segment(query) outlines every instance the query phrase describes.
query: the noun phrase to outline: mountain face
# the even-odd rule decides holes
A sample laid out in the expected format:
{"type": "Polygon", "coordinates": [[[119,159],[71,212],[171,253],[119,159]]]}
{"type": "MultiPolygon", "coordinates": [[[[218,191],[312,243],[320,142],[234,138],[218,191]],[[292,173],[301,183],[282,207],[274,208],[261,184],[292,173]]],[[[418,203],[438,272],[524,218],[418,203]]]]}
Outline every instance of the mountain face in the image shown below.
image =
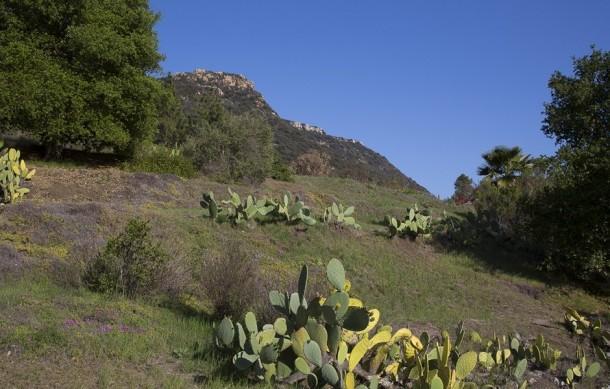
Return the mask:
{"type": "Polygon", "coordinates": [[[213,72],[199,69],[191,73],[177,73],[170,76],[177,95],[182,101],[185,112],[192,112],[198,102],[200,96],[213,92],[220,97],[229,111],[237,115],[252,111],[256,111],[272,126],[277,149],[282,159],[289,164],[303,154],[312,151],[318,151],[329,156],[332,176],[346,177],[387,186],[413,189],[427,192],[427,190],[412,179],[406,176],[383,156],[365,146],[357,140],[328,135],[324,129],[311,125],[281,118],[270,106],[256,89],[254,83],[241,75],[221,72],[213,72]]]}

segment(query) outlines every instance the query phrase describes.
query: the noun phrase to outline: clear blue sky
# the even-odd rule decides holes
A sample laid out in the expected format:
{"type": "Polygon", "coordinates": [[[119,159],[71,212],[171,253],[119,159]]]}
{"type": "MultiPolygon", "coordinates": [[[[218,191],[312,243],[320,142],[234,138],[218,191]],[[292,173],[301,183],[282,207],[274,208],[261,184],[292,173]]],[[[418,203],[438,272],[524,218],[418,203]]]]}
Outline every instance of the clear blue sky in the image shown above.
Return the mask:
{"type": "Polygon", "coordinates": [[[544,101],[550,100],[546,82],[553,71],[571,72],[571,57],[588,53],[591,43],[604,50],[610,50],[610,1],[545,0],[466,1],[348,0],[263,0],[172,1],[152,0],[152,8],[162,14],[157,28],[162,51],[166,56],[164,72],[190,71],[196,68],[241,73],[252,79],[275,110],[283,117],[322,126],[332,135],[355,138],[384,155],[401,170],[436,194],[446,197],[453,193],[453,181],[462,172],[474,177],[482,153],[496,145],[520,145],[530,155],[552,154],[555,144],[540,131],[544,101]]]}

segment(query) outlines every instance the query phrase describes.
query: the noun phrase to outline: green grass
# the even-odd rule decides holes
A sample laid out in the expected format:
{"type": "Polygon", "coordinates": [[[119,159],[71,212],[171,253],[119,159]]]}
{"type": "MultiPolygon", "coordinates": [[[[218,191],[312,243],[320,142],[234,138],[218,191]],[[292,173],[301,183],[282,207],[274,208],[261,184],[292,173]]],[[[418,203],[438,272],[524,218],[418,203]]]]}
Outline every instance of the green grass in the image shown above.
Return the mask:
{"type": "Polygon", "coordinates": [[[198,317],[187,317],[168,308],[159,307],[143,301],[135,301],[95,294],[81,289],[64,289],[42,279],[4,283],[0,288],[0,350],[8,349],[11,353],[0,356],[3,366],[12,366],[0,372],[0,382],[10,387],[26,383],[30,387],[51,386],[62,387],[155,387],[180,388],[193,386],[193,377],[205,377],[208,387],[245,387],[242,381],[216,380],[226,361],[211,348],[212,324],[198,317]]]}
{"type": "MultiPolygon", "coordinates": [[[[484,334],[517,331],[529,339],[542,332],[550,342],[571,355],[576,344],[561,326],[564,305],[609,317],[608,297],[595,296],[575,287],[556,282],[531,268],[515,253],[493,246],[479,252],[448,253],[424,242],[385,238],[379,222],[387,213],[399,216],[414,203],[431,209],[433,215],[439,216],[447,206],[428,195],[384,188],[347,179],[316,177],[296,177],[294,184],[270,180],[258,188],[232,185],[241,195],[250,192],[278,196],[285,190],[302,195],[318,214],[333,201],[356,206],[356,217],[363,230],[339,230],[319,224],[306,230],[280,224],[270,224],[239,228],[217,224],[205,218],[198,203],[201,192],[214,189],[217,198],[226,198],[226,186],[202,178],[172,183],[168,192],[145,194],[136,203],[129,195],[98,201],[104,209],[95,235],[86,239],[108,239],[108,231],[118,231],[128,218],[135,214],[150,220],[155,235],[172,255],[196,269],[204,256],[222,253],[225,238],[238,239],[254,252],[262,255],[262,273],[294,283],[303,262],[322,270],[331,258],[340,258],[352,283],[352,294],[363,299],[369,307],[381,309],[383,323],[411,327],[417,334],[423,330],[450,328],[465,319],[467,329],[476,329],[484,334]],[[550,326],[538,326],[538,321],[546,321],[550,326]]],[[[212,324],[198,317],[192,317],[150,301],[133,301],[94,294],[85,290],[58,286],[44,277],[30,276],[0,284],[0,364],[7,363],[10,369],[0,369],[0,381],[16,386],[101,387],[158,387],[179,388],[197,386],[196,377],[204,377],[200,387],[242,387],[247,385],[221,370],[225,361],[211,345],[212,324]],[[114,326],[112,331],[100,334],[100,327],[107,324],[114,326]],[[139,330],[134,332],[120,332],[121,325],[139,330]],[[81,324],[66,327],[67,319],[81,324]],[[86,323],[87,316],[96,318],[93,324],[86,323]]],[[[10,228],[0,240],[0,244],[9,245],[25,255],[35,252],[40,255],[64,244],[69,248],[74,242],[62,242],[62,236],[70,236],[70,225],[52,222],[53,231],[44,231],[44,223],[23,223],[19,212],[7,213],[5,222],[10,228]],[[39,237],[23,241],[15,238],[27,235],[39,237]],[[52,234],[54,239],[45,243],[40,237],[52,234]]],[[[39,196],[33,186],[32,202],[44,205],[45,217],[54,221],[73,216],[55,206],[75,203],[70,194],[47,192],[39,196]]],[[[95,198],[106,190],[106,180],[90,180],[90,171],[83,170],[81,180],[76,173],[69,176],[81,198],[95,198]]],[[[62,181],[62,173],[51,168],[46,188],[62,181]]],[[[51,268],[43,259],[37,268],[35,259],[31,274],[51,268]]],[[[128,179],[130,187],[141,187],[135,174],[128,179]]],[[[70,254],[64,261],[85,261],[90,258],[73,258],[70,254]]],[[[41,174],[36,180],[46,180],[41,174]]]]}

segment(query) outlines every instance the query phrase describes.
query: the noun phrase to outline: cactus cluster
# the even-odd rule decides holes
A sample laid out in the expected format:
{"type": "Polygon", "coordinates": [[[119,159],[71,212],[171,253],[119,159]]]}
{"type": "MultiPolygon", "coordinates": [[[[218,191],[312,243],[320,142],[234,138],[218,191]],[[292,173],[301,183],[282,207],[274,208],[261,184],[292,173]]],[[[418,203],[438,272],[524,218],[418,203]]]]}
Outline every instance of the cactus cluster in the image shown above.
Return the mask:
{"type": "Polygon", "coordinates": [[[586,377],[592,378],[596,376],[601,371],[601,366],[599,362],[595,362],[588,364],[585,354],[583,350],[579,345],[576,352],[576,365],[571,367],[567,369],[566,374],[566,382],[571,388],[575,387],[576,382],[580,381],[586,377]]]}
{"type": "Polygon", "coordinates": [[[337,204],[333,201],[332,205],[326,208],[322,219],[324,223],[329,224],[333,224],[337,227],[344,226],[352,227],[356,229],[360,229],[360,225],[356,221],[354,215],[355,210],[354,206],[349,206],[345,208],[341,203],[337,204]]]}
{"type": "MultiPolygon", "coordinates": [[[[253,379],[264,380],[270,383],[297,385],[311,388],[326,387],[353,389],[385,387],[410,387],[418,389],[444,389],[479,388],[477,384],[468,380],[477,369],[504,373],[518,384],[519,389],[525,389],[529,383],[523,378],[529,364],[541,369],[554,370],[561,353],[552,348],[541,335],[530,345],[517,334],[510,336],[494,336],[485,342],[477,332],[471,331],[469,337],[470,343],[479,346],[462,350],[466,335],[462,322],[457,326],[453,340],[447,331],[443,331],[440,337],[432,337],[424,331],[418,338],[407,327],[394,331],[392,327],[379,325],[380,313],[377,309],[367,309],[361,300],[350,296],[351,284],[345,277],[345,271],[340,261],[333,259],[328,263],[326,273],[331,289],[328,297],[317,296],[307,301],[308,267],[303,265],[297,284],[297,291],[292,293],[273,291],[269,293],[270,303],[281,316],[271,323],[260,325],[252,312],[247,313],[242,324],[225,317],[217,326],[215,332],[215,342],[218,347],[233,354],[232,362],[236,369],[253,379]]],[[[584,353],[568,375],[570,385],[583,376],[593,376],[601,370],[599,363],[586,364],[584,353]]],[[[493,385],[484,385],[480,388],[493,388],[493,385]]],[[[493,377],[488,373],[482,376],[493,377]]]]}
{"type": "Polygon", "coordinates": [[[292,224],[301,222],[309,226],[316,224],[316,220],[313,216],[310,208],[306,206],[302,200],[297,195],[293,200],[291,193],[287,191],[279,201],[272,201],[275,206],[274,214],[276,218],[292,224]]]}
{"type": "Polygon", "coordinates": [[[608,370],[610,370],[610,330],[603,328],[600,319],[590,320],[573,309],[567,308],[564,317],[566,325],[570,331],[576,335],[589,338],[592,347],[598,359],[599,359],[607,364],[608,370]]]}
{"type": "Polygon", "coordinates": [[[214,197],[213,192],[204,193],[200,204],[204,209],[208,210],[209,217],[220,223],[227,221],[234,225],[240,225],[252,221],[262,220],[273,221],[284,221],[290,224],[296,224],[300,222],[309,226],[314,225],[316,221],[312,214],[310,209],[297,196],[293,201],[291,193],[286,193],[281,200],[276,200],[265,197],[258,199],[253,195],[248,195],[243,201],[238,193],[234,192],[229,188],[229,199],[223,200],[219,203],[214,197]]]}
{"type": "Polygon", "coordinates": [[[415,239],[419,236],[430,237],[431,218],[426,211],[420,211],[416,203],[413,208],[408,208],[406,217],[402,220],[397,219],[392,216],[385,216],[385,223],[388,228],[389,236],[393,237],[397,235],[401,237],[410,237],[411,239],[415,239]]]}
{"type": "Polygon", "coordinates": [[[545,340],[543,335],[539,335],[536,339],[534,344],[531,349],[531,355],[533,359],[535,364],[542,368],[549,370],[555,370],[557,366],[557,363],[561,355],[561,351],[552,348],[545,340]]]}
{"type": "MultiPolygon", "coordinates": [[[[318,296],[308,301],[305,296],[308,280],[308,267],[303,265],[298,282],[298,290],[290,294],[272,290],[269,294],[270,303],[282,315],[271,324],[259,325],[254,314],[250,312],[246,314],[243,323],[235,323],[229,318],[224,318],[216,328],[216,343],[219,347],[234,352],[233,363],[239,371],[245,372],[252,377],[269,382],[303,382],[314,388],[329,385],[336,388],[346,387],[346,376],[357,364],[354,359],[358,352],[358,345],[354,346],[350,355],[348,351],[351,339],[362,337],[376,325],[379,319],[379,311],[366,309],[361,301],[349,296],[350,284],[345,278],[345,271],[340,261],[332,259],[327,266],[327,278],[332,287],[329,297],[325,298],[318,296]]],[[[376,387],[374,379],[370,387],[376,387]]]]}
{"type": "Polygon", "coordinates": [[[25,161],[20,157],[20,151],[12,148],[7,149],[3,149],[4,143],[0,139],[0,203],[11,203],[17,201],[29,193],[29,189],[21,186],[22,181],[30,180],[36,173],[35,169],[29,170],[26,165],[25,161]]]}
{"type": "Polygon", "coordinates": [[[209,212],[209,216],[218,222],[224,222],[228,221],[235,225],[239,225],[255,219],[258,216],[265,216],[274,210],[274,206],[269,204],[269,200],[265,198],[258,200],[252,195],[248,195],[243,201],[238,193],[234,192],[229,188],[230,199],[221,201],[222,207],[217,203],[212,192],[204,194],[200,205],[209,212]]]}

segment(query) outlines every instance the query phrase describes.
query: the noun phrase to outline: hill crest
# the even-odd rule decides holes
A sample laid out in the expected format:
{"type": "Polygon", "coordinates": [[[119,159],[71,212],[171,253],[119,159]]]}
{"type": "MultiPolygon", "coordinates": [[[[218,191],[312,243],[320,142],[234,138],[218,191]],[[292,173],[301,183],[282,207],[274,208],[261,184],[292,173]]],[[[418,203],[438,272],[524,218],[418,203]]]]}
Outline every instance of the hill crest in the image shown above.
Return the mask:
{"type": "Polygon", "coordinates": [[[428,192],[425,188],[399,170],[382,155],[367,147],[358,140],[330,135],[326,130],[318,126],[282,118],[267,102],[263,96],[256,88],[254,82],[240,74],[197,69],[192,72],[181,72],[170,75],[173,86],[187,113],[194,111],[199,97],[207,93],[213,93],[220,97],[229,111],[235,114],[241,114],[252,111],[259,113],[274,130],[274,138],[277,149],[282,159],[289,164],[296,160],[299,156],[310,151],[318,151],[329,156],[332,176],[344,177],[391,187],[396,187],[428,192]]]}

